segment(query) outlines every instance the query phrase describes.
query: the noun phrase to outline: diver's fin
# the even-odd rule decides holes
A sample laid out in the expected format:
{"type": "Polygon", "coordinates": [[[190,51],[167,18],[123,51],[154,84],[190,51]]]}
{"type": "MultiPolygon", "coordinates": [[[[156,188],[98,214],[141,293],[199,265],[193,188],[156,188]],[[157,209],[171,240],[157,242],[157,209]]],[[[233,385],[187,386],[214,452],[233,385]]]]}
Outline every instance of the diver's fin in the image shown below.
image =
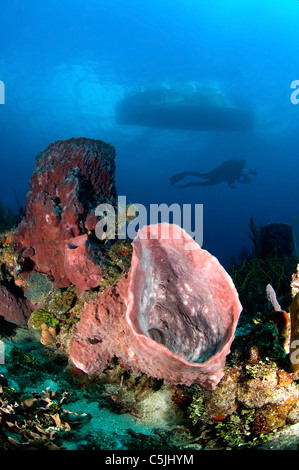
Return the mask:
{"type": "Polygon", "coordinates": [[[221,182],[217,181],[201,181],[195,182],[194,180],[183,185],[177,185],[176,187],[181,189],[186,188],[192,186],[214,186],[219,184],[221,182]]]}
{"type": "Polygon", "coordinates": [[[184,177],[189,176],[194,176],[205,179],[209,178],[209,173],[202,173],[190,171],[184,171],[186,172],[179,173],[174,175],[170,177],[170,184],[173,185],[174,185],[183,179],[184,177]]]}
{"type": "Polygon", "coordinates": [[[181,172],[183,173],[179,173],[174,175],[170,177],[170,185],[174,185],[178,182],[182,180],[187,174],[188,176],[188,172],[181,172]]]}

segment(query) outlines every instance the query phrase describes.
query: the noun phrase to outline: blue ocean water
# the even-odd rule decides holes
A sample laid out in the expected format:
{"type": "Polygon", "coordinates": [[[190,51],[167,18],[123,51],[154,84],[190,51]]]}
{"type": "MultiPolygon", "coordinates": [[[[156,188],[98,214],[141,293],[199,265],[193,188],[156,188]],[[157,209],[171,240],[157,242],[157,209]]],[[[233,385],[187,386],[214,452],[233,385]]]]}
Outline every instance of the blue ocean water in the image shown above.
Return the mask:
{"type": "Polygon", "coordinates": [[[118,194],[126,196],[129,203],[204,204],[203,246],[224,262],[225,258],[238,252],[243,245],[250,247],[248,223],[252,215],[259,224],[278,222],[292,224],[298,213],[297,191],[298,185],[299,107],[291,103],[291,82],[299,78],[298,49],[299,1],[243,0],[142,0],[43,0],[0,0],[0,80],[5,84],[5,104],[0,105],[0,150],[1,166],[0,201],[17,209],[16,194],[20,203],[24,204],[36,154],[55,140],[84,136],[112,143],[116,147],[117,180],[118,194]],[[245,131],[171,129],[119,124],[114,117],[117,104],[130,92],[155,86],[190,85],[215,82],[225,95],[231,96],[254,113],[254,126],[245,131]],[[192,186],[182,189],[170,185],[170,176],[185,171],[208,172],[231,158],[246,159],[248,169],[256,169],[257,174],[248,185],[236,183],[234,190],[224,183],[208,187],[192,186]]]}

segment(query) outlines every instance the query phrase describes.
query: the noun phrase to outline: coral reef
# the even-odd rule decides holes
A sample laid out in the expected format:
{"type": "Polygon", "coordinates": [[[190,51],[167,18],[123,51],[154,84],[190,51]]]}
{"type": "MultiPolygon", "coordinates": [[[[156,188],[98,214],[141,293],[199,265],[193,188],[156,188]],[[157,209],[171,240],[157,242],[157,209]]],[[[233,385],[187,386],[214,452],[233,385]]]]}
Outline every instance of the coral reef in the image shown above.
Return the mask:
{"type": "Polygon", "coordinates": [[[238,291],[243,308],[244,313],[251,315],[257,311],[265,308],[265,292],[267,285],[271,285],[280,301],[282,306],[281,310],[285,311],[288,309],[291,299],[289,288],[290,279],[298,262],[298,257],[292,254],[294,249],[295,242],[294,235],[294,228],[286,224],[278,224],[274,223],[263,226],[258,226],[252,216],[249,223],[250,235],[254,248],[250,251],[243,247],[237,259],[234,255],[230,259],[230,266],[228,270],[238,291]],[[267,242],[269,236],[271,243],[267,242]],[[265,244],[265,250],[262,248],[265,244]]]}
{"type": "Polygon", "coordinates": [[[46,325],[48,327],[55,327],[59,325],[59,321],[54,314],[49,312],[46,306],[39,309],[34,311],[33,311],[28,322],[28,326],[32,328],[34,328],[41,333],[42,325],[46,325]]]}
{"type": "Polygon", "coordinates": [[[58,289],[51,292],[44,303],[44,306],[32,312],[28,322],[28,326],[36,330],[40,335],[40,340],[42,344],[55,344],[63,351],[67,351],[73,325],[79,321],[81,312],[83,310],[85,302],[89,302],[98,294],[92,291],[84,292],[79,295],[75,292],[74,286],[67,289],[58,289]]]}
{"type": "Polygon", "coordinates": [[[196,382],[213,389],[222,377],[226,356],[229,352],[241,309],[237,293],[229,276],[215,258],[196,244],[192,238],[178,226],[163,224],[141,228],[133,244],[133,255],[128,278],[123,276],[117,285],[104,291],[93,302],[86,304],[79,323],[75,325],[70,344],[70,357],[77,367],[89,373],[101,373],[114,356],[120,357],[125,366],[134,370],[140,370],[154,377],[163,378],[168,382],[190,384],[196,382]]]}
{"type": "MultiPolygon", "coordinates": [[[[0,204],[0,340],[5,359],[0,365],[0,448],[7,449],[176,449],[259,449],[274,445],[274,438],[299,425],[299,377],[297,360],[299,261],[294,254],[294,230],[283,223],[257,227],[252,218],[250,226],[254,250],[231,264],[231,278],[214,257],[200,248],[180,227],[163,224],[142,228],[134,242],[122,239],[122,233],[116,233],[116,240],[96,239],[94,209],[101,201],[115,204],[116,192],[114,181],[114,148],[102,141],[81,138],[55,142],[38,155],[28,194],[26,215],[16,229],[12,229],[17,219],[0,204]]],[[[291,444],[298,449],[298,439],[291,444]]]]}
{"type": "MultiPolygon", "coordinates": [[[[68,350],[68,345],[72,331],[72,326],[79,321],[85,304],[91,302],[98,294],[106,289],[109,285],[113,285],[117,283],[123,274],[127,273],[130,266],[130,262],[132,249],[131,242],[121,240],[114,243],[111,247],[101,248],[104,260],[101,267],[103,273],[101,283],[98,289],[90,289],[86,290],[86,284],[84,289],[78,289],[79,285],[83,284],[72,285],[67,288],[57,289],[53,289],[53,284],[47,280],[46,276],[38,273],[32,274],[23,286],[25,290],[25,295],[29,298],[32,303],[34,299],[39,302],[34,305],[35,309],[32,313],[28,323],[29,327],[35,329],[42,335],[41,325],[45,324],[48,328],[55,327],[56,331],[56,335],[52,338],[59,347],[66,351],[68,350]],[[51,285],[52,291],[48,290],[51,285]]],[[[82,281],[82,270],[76,278],[82,281]]]]}
{"type": "Polygon", "coordinates": [[[227,449],[259,447],[265,440],[265,436],[291,422],[298,422],[297,419],[293,420],[294,412],[299,397],[299,393],[292,375],[279,368],[274,362],[257,360],[253,362],[245,361],[228,368],[224,377],[214,392],[203,392],[199,390],[193,394],[193,400],[189,408],[189,415],[195,427],[195,433],[206,449],[213,448],[227,449]]]}
{"type": "Polygon", "coordinates": [[[18,256],[15,252],[15,245],[13,241],[13,230],[9,230],[2,233],[0,233],[0,282],[7,283],[13,281],[17,276],[21,270],[21,267],[18,263],[18,256]]]}

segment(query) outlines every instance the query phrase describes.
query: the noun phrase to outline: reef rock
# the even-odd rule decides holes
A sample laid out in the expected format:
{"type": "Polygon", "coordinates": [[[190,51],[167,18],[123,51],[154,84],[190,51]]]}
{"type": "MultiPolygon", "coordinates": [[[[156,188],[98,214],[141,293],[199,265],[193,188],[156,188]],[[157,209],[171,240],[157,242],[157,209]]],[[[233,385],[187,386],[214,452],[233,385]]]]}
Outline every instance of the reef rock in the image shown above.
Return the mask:
{"type": "Polygon", "coordinates": [[[16,295],[8,290],[4,285],[0,285],[0,315],[7,321],[15,324],[19,326],[23,326],[26,325],[31,313],[31,310],[26,300],[20,296],[16,295]]]}
{"type": "Polygon", "coordinates": [[[55,281],[54,288],[69,286],[70,281],[64,267],[65,244],[69,239],[82,235],[89,230],[94,230],[97,221],[94,212],[97,205],[104,202],[114,204],[116,199],[115,174],[115,151],[114,147],[102,141],[84,138],[70,138],[72,139],[52,143],[43,151],[37,155],[26,203],[26,215],[15,231],[14,238],[18,251],[23,250],[26,257],[32,259],[34,270],[50,275],[55,281]]]}
{"type": "Polygon", "coordinates": [[[242,309],[237,292],[230,277],[215,257],[202,248],[182,229],[176,225],[159,224],[141,228],[133,243],[133,253],[131,267],[127,277],[123,276],[117,285],[109,287],[91,302],[86,304],[79,323],[74,327],[70,344],[70,356],[76,367],[88,373],[94,374],[102,372],[114,356],[121,358],[124,367],[140,371],[174,384],[187,384],[198,383],[209,389],[213,389],[223,376],[223,367],[233,339],[236,326],[242,309]]]}

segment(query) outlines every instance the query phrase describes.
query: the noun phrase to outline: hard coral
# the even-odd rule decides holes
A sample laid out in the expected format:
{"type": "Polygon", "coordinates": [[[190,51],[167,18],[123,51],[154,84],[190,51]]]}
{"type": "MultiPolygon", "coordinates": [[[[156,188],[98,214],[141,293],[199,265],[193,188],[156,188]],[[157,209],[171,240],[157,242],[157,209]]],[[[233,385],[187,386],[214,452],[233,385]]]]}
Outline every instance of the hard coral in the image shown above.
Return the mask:
{"type": "Polygon", "coordinates": [[[240,313],[242,308],[235,288],[231,279],[215,257],[200,248],[188,234],[178,226],[166,224],[160,224],[141,228],[133,244],[133,254],[128,279],[124,276],[115,287],[109,287],[91,303],[86,305],[79,323],[74,328],[70,346],[70,355],[75,365],[88,373],[101,373],[113,356],[120,357],[126,367],[135,370],[140,370],[151,376],[164,379],[168,382],[186,384],[198,383],[207,388],[213,389],[222,377],[226,356],[229,352],[240,313]]]}

